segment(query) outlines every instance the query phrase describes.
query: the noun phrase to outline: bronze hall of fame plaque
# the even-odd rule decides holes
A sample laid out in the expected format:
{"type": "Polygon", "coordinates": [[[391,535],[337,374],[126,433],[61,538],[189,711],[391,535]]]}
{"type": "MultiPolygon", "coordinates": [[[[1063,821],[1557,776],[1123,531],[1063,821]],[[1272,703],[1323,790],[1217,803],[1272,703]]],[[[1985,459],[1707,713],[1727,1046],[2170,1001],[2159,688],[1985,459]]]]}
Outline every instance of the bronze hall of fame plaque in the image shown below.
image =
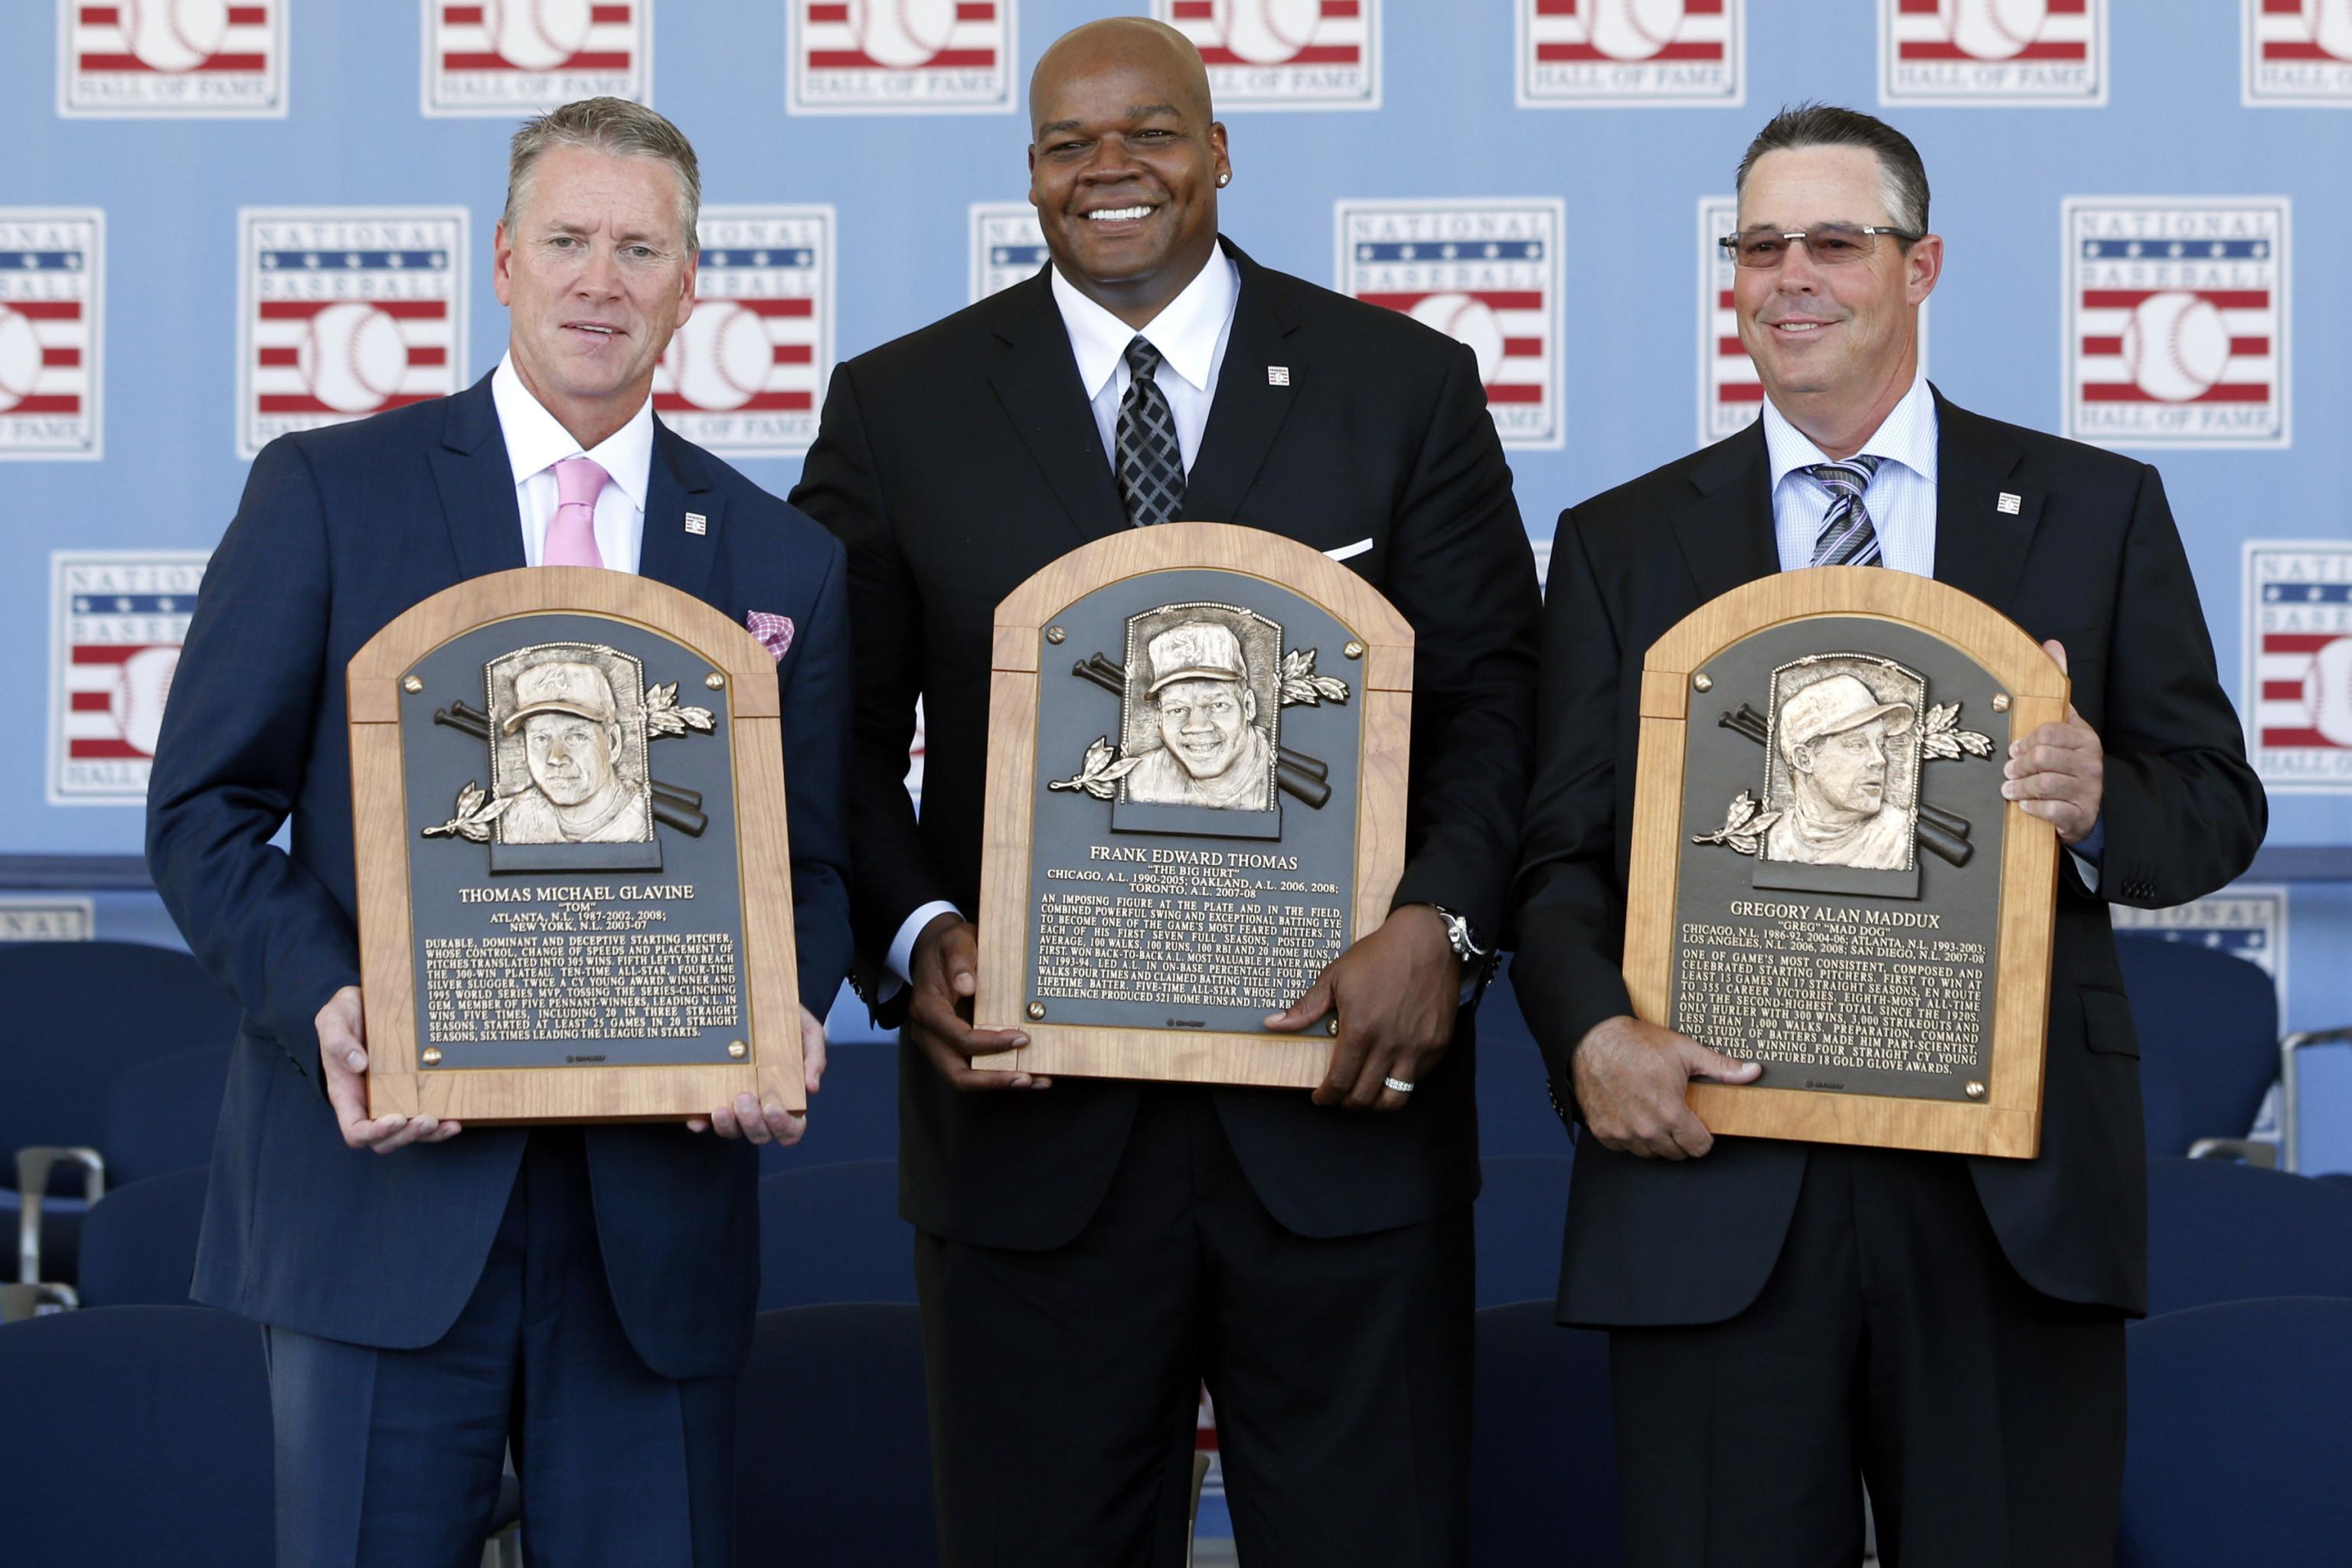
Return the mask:
{"type": "Polygon", "coordinates": [[[1743,586],[1704,605],[1658,641],[1645,659],[1624,972],[1637,1013],[1765,1069],[1752,1086],[1693,1083],[1690,1104],[1713,1132],[2028,1157],[2037,1152],[2057,855],[2054,830],[2000,797],[2010,742],[2065,715],[2068,683],[2053,661],[2014,623],[1950,585],[1879,567],[1786,572],[1743,586]]]}
{"type": "Polygon", "coordinates": [[[689,595],[634,574],[563,567],[502,573],[464,583],[412,607],[363,647],[349,667],[358,882],[371,1114],[425,1112],[481,1122],[684,1119],[751,1091],[803,1108],[775,660],[752,635],[689,595]]]}
{"type": "Polygon", "coordinates": [[[1032,1044],[975,1063],[1034,1072],[1312,1087],[1328,1066],[1328,1036],[1271,1034],[1262,1020],[1295,1002],[1349,944],[1383,921],[1402,871],[1413,635],[1399,613],[1362,578],[1301,542],[1243,526],[1187,521],[1132,531],[1084,546],[1032,577],[997,609],[975,1021],[982,1027],[1024,1029],[1032,1044]]]}

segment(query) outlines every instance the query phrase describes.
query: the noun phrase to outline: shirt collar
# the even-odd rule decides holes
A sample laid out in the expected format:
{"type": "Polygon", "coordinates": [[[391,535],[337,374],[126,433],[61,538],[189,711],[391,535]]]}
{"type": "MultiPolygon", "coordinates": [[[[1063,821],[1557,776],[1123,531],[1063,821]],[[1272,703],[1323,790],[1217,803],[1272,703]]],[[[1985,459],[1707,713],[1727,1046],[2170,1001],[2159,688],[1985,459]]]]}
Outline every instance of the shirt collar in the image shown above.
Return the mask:
{"type": "MultiPolygon", "coordinates": [[[[1931,485],[1937,480],[1937,419],[1932,393],[1928,388],[1922,367],[1916,374],[1912,385],[1878,427],[1863,444],[1860,452],[1905,466],[1931,485]]],[[[1768,396],[1763,403],[1762,417],[1774,490],[1790,472],[1832,460],[1785,417],[1768,396]]]]}
{"type": "Polygon", "coordinates": [[[1090,403],[1109,384],[1131,339],[1142,335],[1161,353],[1167,366],[1195,389],[1206,394],[1213,371],[1217,342],[1238,299],[1238,269],[1221,247],[1184,289],[1139,331],[1068,283],[1056,265],[1050,270],[1053,294],[1069,336],[1083,386],[1090,403]]]}
{"type": "MultiPolygon", "coordinates": [[[[492,374],[492,394],[515,482],[518,486],[561,460],[583,453],[579,444],[522,383],[509,352],[492,374]]],[[[626,424],[585,455],[595,461],[641,513],[646,510],[654,426],[650,395],[626,424]]]]}

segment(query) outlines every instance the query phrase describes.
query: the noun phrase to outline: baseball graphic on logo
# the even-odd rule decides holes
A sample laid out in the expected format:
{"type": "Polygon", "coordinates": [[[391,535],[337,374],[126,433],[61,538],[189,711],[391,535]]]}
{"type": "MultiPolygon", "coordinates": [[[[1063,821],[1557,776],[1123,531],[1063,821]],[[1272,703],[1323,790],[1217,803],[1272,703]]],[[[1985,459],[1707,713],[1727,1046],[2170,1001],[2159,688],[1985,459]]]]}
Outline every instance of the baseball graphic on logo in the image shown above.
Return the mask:
{"type": "Polygon", "coordinates": [[[957,16],[956,0],[853,0],[848,8],[849,20],[864,54],[877,64],[899,69],[924,66],[949,45],[957,16]]]}
{"type": "Polygon", "coordinates": [[[2220,381],[2231,357],[2230,333],[2216,306],[2194,294],[2179,290],[2156,293],[2136,306],[2122,335],[2122,354],[2126,375],[2144,392],[2160,401],[2178,403],[2197,399],[2220,381]]]}
{"type": "Polygon", "coordinates": [[[556,69],[585,47],[593,20],[592,0],[485,0],[482,22],[494,49],[510,64],[524,70],[544,71],[556,69]]]}
{"type": "Polygon", "coordinates": [[[1500,370],[1505,354],[1505,335],[1493,308],[1464,292],[1445,292],[1430,296],[1416,303],[1410,312],[1413,319],[1472,347],[1478,367],[1482,384],[1491,384],[1500,370]]]}
{"type": "Polygon", "coordinates": [[[1684,0],[1585,0],[1591,9],[1591,41],[1596,47],[1612,58],[1629,61],[1646,60],[1655,56],[1674,40],[1685,16],[1684,0]]]}
{"type": "Polygon", "coordinates": [[[142,752],[152,756],[181,649],[176,647],[151,647],[132,655],[122,666],[121,678],[110,700],[110,712],[121,728],[123,739],[142,752]]]}
{"type": "Polygon", "coordinates": [[[180,72],[194,69],[220,51],[229,25],[226,0],[122,0],[118,12],[123,34],[131,52],[143,63],[159,71],[180,72]]]}
{"type": "Polygon", "coordinates": [[[2311,40],[2337,60],[2352,60],[2352,0],[2303,0],[2302,16],[2311,40]]]}
{"type": "Polygon", "coordinates": [[[1953,43],[1971,57],[1982,60],[2003,60],[2014,58],[2030,46],[2038,36],[2047,16],[2047,0],[1939,0],[1938,14],[1953,43]]]}
{"type": "Polygon", "coordinates": [[[311,319],[297,352],[297,366],[313,397],[339,413],[362,413],[379,408],[398,391],[407,368],[407,347],[393,320],[369,303],[346,300],[328,307],[311,319]]]}
{"type": "Polygon", "coordinates": [[[2315,658],[2314,668],[2305,680],[2305,699],[2312,712],[2314,728],[2333,745],[2352,748],[2352,637],[2340,637],[2321,647],[2315,658]]]}
{"type": "Polygon", "coordinates": [[[42,350],[31,321],[0,302],[0,411],[13,406],[32,394],[42,366],[42,350]]]}
{"type": "Polygon", "coordinates": [[[739,305],[726,300],[703,300],[675,334],[661,363],[676,391],[698,410],[718,412],[740,408],[763,388],[773,363],[773,348],[760,317],[739,305]]]}
{"type": "Polygon", "coordinates": [[[1221,0],[1213,14],[1227,47],[1247,63],[1265,65],[1282,64],[1294,58],[1309,42],[1322,14],[1320,0],[1221,0]]]}

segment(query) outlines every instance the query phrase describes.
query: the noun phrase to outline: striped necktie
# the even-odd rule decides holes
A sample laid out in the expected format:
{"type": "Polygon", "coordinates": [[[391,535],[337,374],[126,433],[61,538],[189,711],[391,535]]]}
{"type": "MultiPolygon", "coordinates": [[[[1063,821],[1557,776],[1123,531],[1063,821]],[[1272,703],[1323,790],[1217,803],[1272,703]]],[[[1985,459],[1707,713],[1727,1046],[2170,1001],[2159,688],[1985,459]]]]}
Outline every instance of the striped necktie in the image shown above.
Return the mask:
{"type": "Polygon", "coordinates": [[[1831,503],[1818,532],[1811,565],[1818,566],[1883,564],[1878,538],[1862,498],[1882,458],[1861,454],[1846,460],[1810,466],[1803,470],[1831,491],[1831,503]]]}

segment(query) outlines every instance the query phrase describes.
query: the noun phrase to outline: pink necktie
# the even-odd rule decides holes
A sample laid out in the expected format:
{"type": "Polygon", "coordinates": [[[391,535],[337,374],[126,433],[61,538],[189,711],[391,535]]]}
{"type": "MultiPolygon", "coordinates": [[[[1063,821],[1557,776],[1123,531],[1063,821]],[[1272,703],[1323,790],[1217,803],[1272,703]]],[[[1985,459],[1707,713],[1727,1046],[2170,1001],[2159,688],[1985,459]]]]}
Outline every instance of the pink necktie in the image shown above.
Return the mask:
{"type": "Polygon", "coordinates": [[[555,465],[559,503],[549,527],[542,555],[542,565],[604,566],[594,535],[593,521],[596,499],[609,478],[604,470],[591,458],[582,456],[562,459],[555,465]]]}

